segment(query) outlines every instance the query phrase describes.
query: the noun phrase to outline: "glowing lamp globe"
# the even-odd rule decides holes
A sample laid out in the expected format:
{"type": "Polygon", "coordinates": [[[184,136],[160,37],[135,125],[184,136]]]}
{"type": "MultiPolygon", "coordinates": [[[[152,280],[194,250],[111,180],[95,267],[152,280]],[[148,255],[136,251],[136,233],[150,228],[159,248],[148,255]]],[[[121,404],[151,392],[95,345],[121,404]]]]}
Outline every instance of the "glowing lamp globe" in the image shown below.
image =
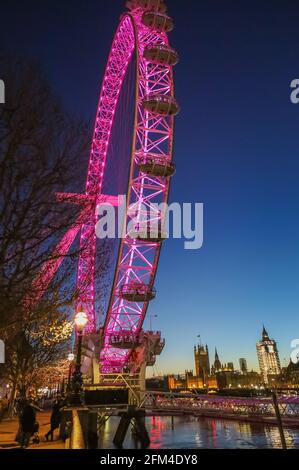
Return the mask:
{"type": "Polygon", "coordinates": [[[72,353],[71,352],[68,356],[68,360],[69,362],[73,362],[75,358],[75,355],[72,353]]]}
{"type": "Polygon", "coordinates": [[[86,313],[84,312],[78,312],[75,316],[75,323],[77,330],[82,331],[83,331],[86,326],[88,322],[88,317],[86,313]]]}

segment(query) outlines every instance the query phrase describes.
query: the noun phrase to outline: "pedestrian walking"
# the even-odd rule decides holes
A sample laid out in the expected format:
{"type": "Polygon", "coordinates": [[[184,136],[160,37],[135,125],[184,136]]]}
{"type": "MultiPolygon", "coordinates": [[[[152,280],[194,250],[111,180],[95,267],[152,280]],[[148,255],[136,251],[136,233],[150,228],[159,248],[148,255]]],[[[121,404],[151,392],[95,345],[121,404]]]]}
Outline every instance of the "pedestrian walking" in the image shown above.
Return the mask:
{"type": "Polygon", "coordinates": [[[46,435],[45,436],[47,442],[50,436],[51,440],[52,441],[53,441],[54,435],[54,431],[59,428],[59,427],[61,423],[61,409],[63,406],[63,401],[59,399],[55,401],[55,402],[52,409],[51,420],[51,425],[50,429],[46,435]]]}
{"type": "Polygon", "coordinates": [[[26,401],[24,405],[22,413],[20,417],[20,442],[21,448],[27,448],[29,445],[31,436],[36,432],[37,425],[36,427],[36,409],[30,402],[26,401]]]}

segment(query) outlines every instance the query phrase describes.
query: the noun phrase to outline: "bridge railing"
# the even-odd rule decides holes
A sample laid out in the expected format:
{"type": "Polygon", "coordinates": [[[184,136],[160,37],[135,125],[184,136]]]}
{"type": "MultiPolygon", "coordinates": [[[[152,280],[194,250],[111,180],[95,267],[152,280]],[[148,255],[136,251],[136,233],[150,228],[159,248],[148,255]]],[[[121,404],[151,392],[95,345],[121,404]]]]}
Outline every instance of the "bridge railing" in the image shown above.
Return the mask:
{"type": "MultiPolygon", "coordinates": [[[[197,413],[204,412],[221,412],[239,415],[252,415],[275,416],[275,410],[273,402],[271,398],[241,398],[200,396],[188,395],[184,396],[175,394],[163,394],[155,392],[145,392],[143,403],[141,405],[148,409],[155,410],[191,412],[197,413]]],[[[299,397],[283,397],[278,399],[280,411],[282,416],[299,418],[299,397]]]]}

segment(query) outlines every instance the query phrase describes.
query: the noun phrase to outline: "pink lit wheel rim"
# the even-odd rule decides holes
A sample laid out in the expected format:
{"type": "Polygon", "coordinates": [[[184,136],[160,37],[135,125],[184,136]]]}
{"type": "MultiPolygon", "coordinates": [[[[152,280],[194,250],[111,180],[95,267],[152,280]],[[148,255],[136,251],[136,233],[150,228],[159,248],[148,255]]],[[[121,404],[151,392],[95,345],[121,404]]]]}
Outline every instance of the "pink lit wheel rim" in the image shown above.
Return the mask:
{"type": "MultiPolygon", "coordinates": [[[[130,166],[130,176],[127,197],[127,204],[143,204],[146,208],[152,203],[168,202],[169,181],[174,171],[172,163],[174,115],[179,111],[174,96],[174,91],[172,67],[176,62],[177,56],[174,50],[169,47],[166,31],[170,29],[168,16],[150,12],[151,18],[147,18],[149,13],[142,8],[133,5],[139,2],[130,2],[131,13],[123,14],[113,42],[106,69],[100,97],[90,158],[86,190],[86,196],[91,199],[98,200],[102,192],[109,143],[120,94],[130,62],[134,53],[136,60],[136,92],[134,132],[130,166]]],[[[141,332],[149,302],[154,298],[154,282],[161,248],[162,238],[144,239],[140,236],[132,239],[131,234],[126,233],[126,237],[121,241],[109,305],[104,326],[100,357],[101,373],[112,373],[121,372],[129,360],[131,349],[119,346],[141,332]]],[[[96,249],[95,225],[98,219],[97,216],[81,227],[80,245],[85,248],[79,260],[77,280],[77,287],[79,294],[77,308],[84,309],[89,318],[89,332],[93,333],[95,329],[94,292],[96,249]]],[[[161,214],[151,214],[154,219],[161,218],[161,214]]],[[[126,228],[131,219],[127,214],[126,228]]],[[[152,222],[149,216],[147,222],[152,222]]]]}

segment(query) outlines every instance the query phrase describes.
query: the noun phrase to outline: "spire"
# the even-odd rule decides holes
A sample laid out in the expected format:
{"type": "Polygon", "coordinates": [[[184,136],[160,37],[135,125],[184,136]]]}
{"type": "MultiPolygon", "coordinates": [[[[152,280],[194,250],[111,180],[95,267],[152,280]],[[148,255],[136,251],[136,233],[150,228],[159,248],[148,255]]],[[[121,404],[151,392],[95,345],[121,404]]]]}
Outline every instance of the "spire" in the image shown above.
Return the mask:
{"type": "Polygon", "coordinates": [[[267,331],[264,325],[263,324],[262,339],[265,340],[269,339],[269,336],[267,331]]]}
{"type": "Polygon", "coordinates": [[[220,363],[218,352],[216,348],[215,350],[215,356],[214,367],[216,371],[222,370],[221,369],[221,361],[220,363]]]}

